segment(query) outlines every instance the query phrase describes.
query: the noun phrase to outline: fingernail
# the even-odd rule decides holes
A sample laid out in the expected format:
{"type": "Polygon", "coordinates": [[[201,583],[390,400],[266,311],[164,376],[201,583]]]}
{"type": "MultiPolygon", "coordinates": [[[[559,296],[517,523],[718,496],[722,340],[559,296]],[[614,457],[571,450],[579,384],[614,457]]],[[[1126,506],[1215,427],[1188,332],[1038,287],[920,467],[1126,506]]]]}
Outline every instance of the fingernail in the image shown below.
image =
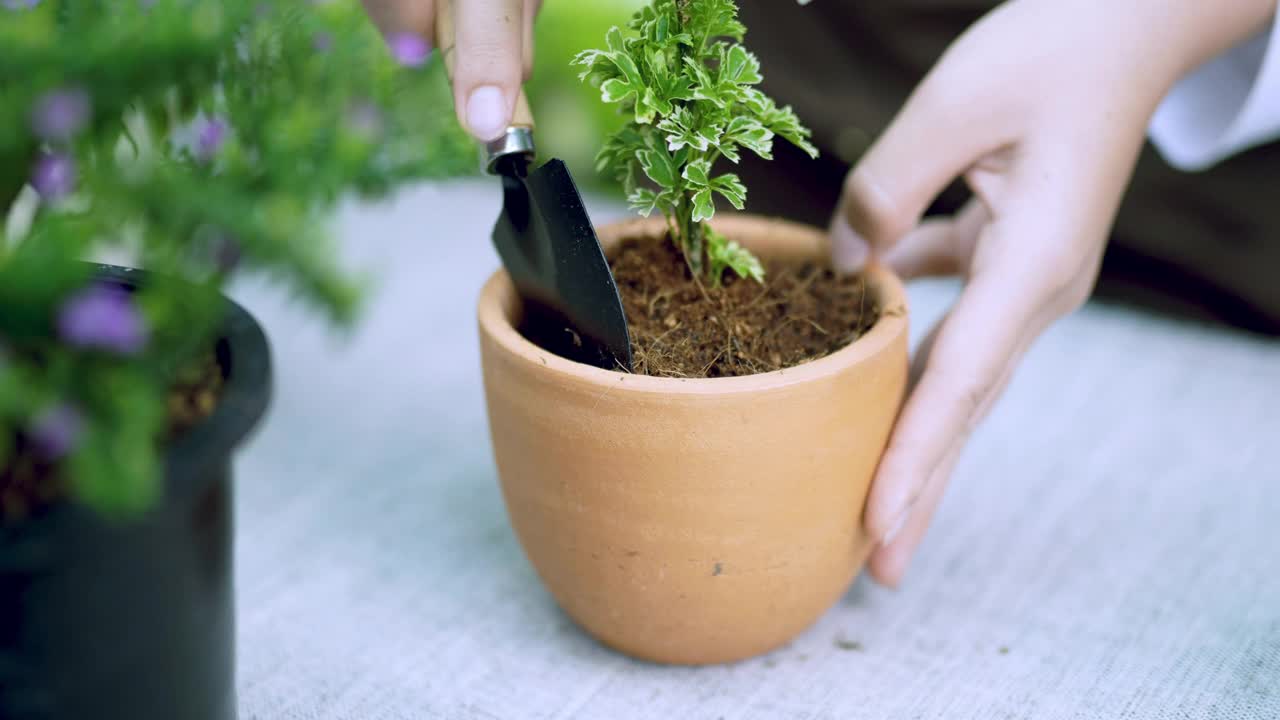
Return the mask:
{"type": "Polygon", "coordinates": [[[429,58],[432,51],[431,45],[423,38],[415,34],[402,32],[390,36],[387,41],[393,56],[400,65],[407,67],[419,67],[425,64],[429,58]]]}
{"type": "Polygon", "coordinates": [[[479,138],[486,141],[496,139],[505,131],[508,120],[506,104],[500,89],[493,86],[482,86],[472,91],[467,102],[467,123],[471,132],[479,138]]]}
{"type": "Polygon", "coordinates": [[[905,526],[910,514],[910,509],[908,508],[900,512],[897,518],[880,543],[882,547],[889,546],[900,533],[905,526]]]}
{"type": "Polygon", "coordinates": [[[835,223],[831,234],[832,250],[832,263],[839,272],[848,273],[859,271],[865,266],[869,256],[869,248],[865,240],[845,222],[842,220],[835,223]]]}

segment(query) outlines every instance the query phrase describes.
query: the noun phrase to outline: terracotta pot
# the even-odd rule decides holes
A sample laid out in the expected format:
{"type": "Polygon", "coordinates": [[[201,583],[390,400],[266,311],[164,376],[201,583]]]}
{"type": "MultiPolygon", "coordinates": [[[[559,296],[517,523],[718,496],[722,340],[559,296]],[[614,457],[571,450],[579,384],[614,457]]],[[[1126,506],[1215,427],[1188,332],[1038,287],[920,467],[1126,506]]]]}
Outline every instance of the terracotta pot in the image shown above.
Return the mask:
{"type": "MultiPolygon", "coordinates": [[[[493,446],[506,505],[513,527],[535,569],[564,610],[600,641],[630,655],[662,663],[711,664],[747,658],[781,646],[808,627],[842,596],[867,558],[871,544],[860,522],[867,491],[904,393],[907,376],[907,327],[905,297],[900,281],[883,269],[873,269],[868,276],[885,312],[868,334],[833,355],[792,368],[746,377],[686,380],[630,375],[571,362],[531,344],[517,332],[520,304],[504,271],[493,275],[478,300],[483,369],[493,446]]],[[[822,232],[787,222],[742,215],[717,217],[716,228],[763,256],[811,258],[824,251],[822,232]]],[[[661,237],[663,224],[659,219],[604,226],[598,232],[607,253],[624,238],[661,237]]]]}

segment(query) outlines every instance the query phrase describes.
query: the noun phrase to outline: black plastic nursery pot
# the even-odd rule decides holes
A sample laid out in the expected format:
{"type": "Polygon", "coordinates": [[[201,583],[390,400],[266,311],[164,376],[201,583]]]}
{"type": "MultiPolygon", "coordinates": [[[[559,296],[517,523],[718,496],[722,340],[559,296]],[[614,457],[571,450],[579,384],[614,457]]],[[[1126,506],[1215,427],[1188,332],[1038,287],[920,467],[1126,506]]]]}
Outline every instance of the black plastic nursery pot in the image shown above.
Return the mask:
{"type": "MultiPolygon", "coordinates": [[[[233,566],[232,456],[265,413],[271,390],[270,350],[262,328],[246,310],[229,300],[215,352],[226,378],[214,413],[167,448],[163,499],[145,515],[125,521],[111,521],[76,503],[65,502],[28,520],[0,527],[0,720],[232,720],[236,719],[233,566]]],[[[146,273],[104,266],[98,271],[101,279],[135,287],[145,282],[146,273]]]]}

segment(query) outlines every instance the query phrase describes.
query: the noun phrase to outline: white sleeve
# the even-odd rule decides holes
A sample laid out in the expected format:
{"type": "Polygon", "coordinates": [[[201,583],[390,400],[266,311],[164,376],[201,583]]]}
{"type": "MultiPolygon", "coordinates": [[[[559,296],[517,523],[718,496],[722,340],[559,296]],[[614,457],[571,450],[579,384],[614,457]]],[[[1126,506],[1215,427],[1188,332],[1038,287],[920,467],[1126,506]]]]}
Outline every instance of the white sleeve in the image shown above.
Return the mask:
{"type": "Polygon", "coordinates": [[[1172,166],[1187,171],[1203,170],[1235,154],[1280,137],[1280,16],[1274,27],[1195,70],[1174,87],[1157,110],[1149,128],[1149,135],[1154,145],[1172,166]]]}

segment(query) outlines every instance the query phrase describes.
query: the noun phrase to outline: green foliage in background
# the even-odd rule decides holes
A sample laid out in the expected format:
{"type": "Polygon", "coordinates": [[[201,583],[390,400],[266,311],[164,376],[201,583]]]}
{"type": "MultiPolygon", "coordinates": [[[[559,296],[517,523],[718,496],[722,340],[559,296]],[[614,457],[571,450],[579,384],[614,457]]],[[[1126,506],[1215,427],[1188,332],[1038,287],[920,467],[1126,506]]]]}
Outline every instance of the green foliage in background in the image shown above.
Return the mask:
{"type": "MultiPolygon", "coordinates": [[[[140,510],[156,499],[162,469],[159,441],[166,419],[166,393],[174,379],[211,348],[221,315],[220,289],[233,273],[266,272],[339,327],[351,323],[358,309],[361,283],[342,272],[324,221],[335,203],[349,193],[375,198],[408,181],[474,172],[477,162],[474,144],[457,129],[447,84],[440,67],[404,48],[395,59],[354,0],[0,0],[0,219],[7,217],[0,247],[0,472],[22,453],[62,468],[75,496],[110,514],[140,510]],[[94,284],[91,266],[78,261],[114,249],[125,251],[157,278],[135,296],[120,296],[94,284]]],[[[6,476],[0,473],[0,502],[6,476]]]]}
{"type": "Polygon", "coordinates": [[[603,102],[620,106],[625,114],[623,127],[609,137],[598,156],[598,167],[620,181],[633,208],[646,216],[658,209],[667,220],[672,238],[683,252],[693,274],[719,284],[724,270],[731,269],[740,276],[763,280],[763,269],[755,256],[710,228],[717,196],[742,210],[747,190],[735,173],[717,174],[715,166],[720,158],[737,163],[745,150],[770,160],[774,138],[779,135],[816,158],[809,132],[789,107],[781,107],[754,86],[762,82],[759,60],[740,44],[745,33],[733,0],[656,0],[636,13],[628,26],[630,37],[616,26],[606,33],[606,49],[583,51],[574,62],[584,68],[580,78],[599,90],[603,102]],[[645,177],[651,186],[640,185],[645,177]]]}
{"type": "Polygon", "coordinates": [[[535,60],[533,72],[525,88],[537,123],[537,144],[541,155],[564,160],[578,185],[599,193],[620,194],[621,190],[616,182],[595,172],[595,156],[599,148],[599,140],[622,128],[625,119],[616,107],[600,104],[598,91],[579,82],[571,61],[580,53],[594,46],[612,26],[625,23],[628,17],[644,4],[644,0],[545,0],[535,26],[535,60]]]}

